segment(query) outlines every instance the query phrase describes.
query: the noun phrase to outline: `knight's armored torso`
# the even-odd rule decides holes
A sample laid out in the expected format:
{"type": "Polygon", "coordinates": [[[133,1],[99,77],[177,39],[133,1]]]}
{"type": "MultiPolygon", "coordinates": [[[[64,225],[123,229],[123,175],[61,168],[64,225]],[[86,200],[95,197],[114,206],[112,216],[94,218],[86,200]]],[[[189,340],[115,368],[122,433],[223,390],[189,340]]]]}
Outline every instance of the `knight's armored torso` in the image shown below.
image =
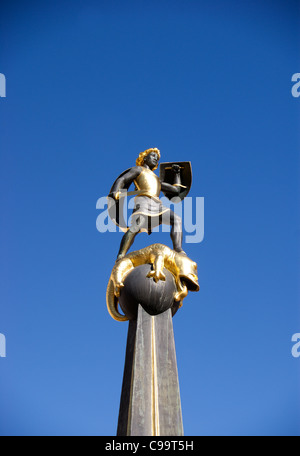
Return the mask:
{"type": "Polygon", "coordinates": [[[153,198],[158,198],[160,194],[161,190],[161,185],[160,181],[158,177],[154,172],[144,167],[139,175],[134,181],[135,186],[138,190],[142,192],[138,196],[147,196],[153,198]]]}
{"type": "Polygon", "coordinates": [[[159,198],[161,190],[161,184],[159,179],[154,172],[147,168],[143,167],[140,173],[134,181],[134,183],[139,193],[135,198],[135,204],[131,219],[131,225],[136,227],[139,231],[143,231],[149,234],[151,233],[152,229],[161,224],[161,216],[165,213],[169,211],[169,208],[164,207],[159,198]],[[141,219],[139,216],[145,216],[141,219]]]}

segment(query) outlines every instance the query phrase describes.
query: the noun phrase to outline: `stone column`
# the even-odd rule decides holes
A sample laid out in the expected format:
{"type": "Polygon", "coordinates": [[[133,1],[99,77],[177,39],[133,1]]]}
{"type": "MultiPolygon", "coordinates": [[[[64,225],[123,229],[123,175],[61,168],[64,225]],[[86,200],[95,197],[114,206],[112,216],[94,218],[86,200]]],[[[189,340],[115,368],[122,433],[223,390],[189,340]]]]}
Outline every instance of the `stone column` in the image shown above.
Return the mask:
{"type": "Polygon", "coordinates": [[[162,313],[154,316],[149,314],[139,304],[137,319],[129,321],[126,354],[122,389],[117,432],[117,436],[183,436],[182,415],[176,357],[172,318],[171,308],[162,313]]]}

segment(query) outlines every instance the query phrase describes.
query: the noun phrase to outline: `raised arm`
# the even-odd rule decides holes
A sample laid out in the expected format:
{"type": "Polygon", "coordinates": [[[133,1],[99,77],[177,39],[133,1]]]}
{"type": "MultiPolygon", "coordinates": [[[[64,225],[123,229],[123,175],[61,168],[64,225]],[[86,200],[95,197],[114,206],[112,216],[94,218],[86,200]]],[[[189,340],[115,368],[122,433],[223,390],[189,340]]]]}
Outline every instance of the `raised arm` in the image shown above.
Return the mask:
{"type": "Polygon", "coordinates": [[[173,196],[179,195],[180,191],[180,187],[185,187],[181,185],[180,169],[180,165],[174,164],[173,163],[172,168],[174,172],[174,181],[173,185],[165,182],[161,182],[161,186],[162,190],[169,193],[175,195],[173,196]]]}

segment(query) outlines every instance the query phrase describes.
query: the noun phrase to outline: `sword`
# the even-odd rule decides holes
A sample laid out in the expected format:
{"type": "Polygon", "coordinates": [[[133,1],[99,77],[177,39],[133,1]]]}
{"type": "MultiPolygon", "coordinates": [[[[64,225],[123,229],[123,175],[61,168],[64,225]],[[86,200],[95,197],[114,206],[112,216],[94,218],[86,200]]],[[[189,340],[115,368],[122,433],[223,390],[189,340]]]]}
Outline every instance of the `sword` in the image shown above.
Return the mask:
{"type": "Polygon", "coordinates": [[[116,192],[115,199],[118,200],[121,198],[124,198],[128,196],[137,196],[143,193],[145,191],[141,190],[129,191],[130,192],[120,190],[116,192]]]}
{"type": "MultiPolygon", "coordinates": [[[[163,169],[173,169],[172,165],[171,167],[166,167],[163,169]]],[[[179,165],[179,169],[184,169],[184,167],[180,166],[179,165]]]]}

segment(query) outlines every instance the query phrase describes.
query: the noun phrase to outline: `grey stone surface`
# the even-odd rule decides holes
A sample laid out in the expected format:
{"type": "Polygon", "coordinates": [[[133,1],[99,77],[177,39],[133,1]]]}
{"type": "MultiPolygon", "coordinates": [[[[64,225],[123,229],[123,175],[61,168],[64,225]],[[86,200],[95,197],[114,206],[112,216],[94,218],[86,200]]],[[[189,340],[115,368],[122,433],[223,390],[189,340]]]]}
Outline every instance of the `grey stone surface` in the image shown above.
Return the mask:
{"type": "Polygon", "coordinates": [[[156,373],[157,379],[157,395],[159,426],[159,435],[166,436],[183,436],[183,428],[181,406],[175,346],[171,313],[170,310],[155,317],[154,321],[155,345],[155,351],[157,371],[156,373]]]}
{"type": "Polygon", "coordinates": [[[151,316],[139,305],[138,310],[138,318],[129,322],[126,355],[118,424],[117,435],[146,436],[162,435],[167,436],[183,436],[183,431],[180,396],[176,358],[171,308],[159,315],[151,316]]]}
{"type": "Polygon", "coordinates": [[[179,306],[179,302],[174,301],[174,296],[176,292],[176,287],[173,275],[164,267],[163,271],[166,277],[164,281],[160,280],[156,282],[151,278],[147,277],[147,275],[152,269],[151,264],[144,264],[135,268],[129,273],[124,282],[124,286],[121,290],[119,301],[120,306],[125,315],[126,315],[131,319],[136,319],[139,303],[147,313],[151,315],[156,315],[172,307],[172,312],[174,315],[177,311],[179,306]]]}

